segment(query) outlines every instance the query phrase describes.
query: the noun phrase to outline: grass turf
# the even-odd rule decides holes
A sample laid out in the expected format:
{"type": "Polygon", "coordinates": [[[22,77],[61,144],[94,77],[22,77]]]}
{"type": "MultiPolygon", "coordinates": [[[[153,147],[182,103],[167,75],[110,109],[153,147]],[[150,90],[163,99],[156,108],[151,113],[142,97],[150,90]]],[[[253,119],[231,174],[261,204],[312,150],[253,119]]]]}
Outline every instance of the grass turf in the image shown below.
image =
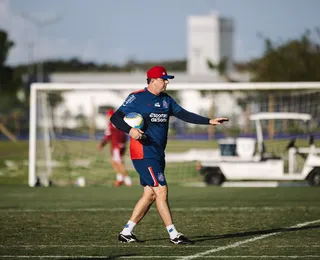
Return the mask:
{"type": "Polygon", "coordinates": [[[205,257],[217,257],[229,259],[259,259],[263,256],[269,259],[294,257],[298,259],[320,259],[320,212],[319,189],[307,187],[281,188],[221,188],[217,187],[189,188],[169,185],[169,198],[176,227],[196,242],[191,246],[179,246],[170,244],[165,230],[154,206],[140,224],[135,228],[137,237],[146,241],[142,244],[118,244],[117,235],[130,216],[133,207],[140,196],[142,188],[137,186],[129,188],[92,187],[80,188],[29,188],[22,186],[1,185],[0,206],[0,259],[16,259],[22,256],[27,259],[136,259],[152,259],[159,258],[178,259],[210,250],[217,250],[198,257],[195,259],[208,259],[205,257]],[[272,233],[276,233],[268,237],[240,245],[242,241],[272,233]],[[289,228],[310,221],[319,221],[305,226],[289,228]]]}
{"type": "MultiPolygon", "coordinates": [[[[166,175],[170,187],[169,196],[176,227],[196,242],[193,246],[183,247],[170,244],[165,230],[154,206],[143,221],[135,230],[138,237],[147,241],[142,244],[118,244],[117,235],[130,216],[133,207],[141,195],[141,188],[137,186],[138,179],[134,177],[135,186],[129,189],[124,187],[114,188],[100,185],[113,182],[114,174],[107,162],[107,153],[98,155],[95,149],[96,142],[88,143],[84,153],[97,158],[97,162],[103,166],[100,174],[94,167],[89,169],[96,171],[95,187],[78,188],[74,187],[55,188],[27,188],[27,166],[22,162],[27,160],[28,152],[28,145],[25,141],[15,144],[0,141],[0,259],[144,259],[165,258],[176,259],[215,250],[195,259],[206,259],[210,257],[218,257],[222,259],[262,259],[291,258],[300,259],[320,259],[320,213],[319,189],[306,187],[282,188],[220,188],[216,187],[196,188],[179,187],[171,184],[181,181],[187,182],[201,180],[201,176],[194,170],[194,164],[168,164],[166,175]],[[241,244],[245,240],[275,233],[276,234],[260,240],[241,244]],[[5,160],[13,160],[16,164],[16,168],[3,167],[5,160]],[[302,227],[289,228],[301,223],[318,220],[319,221],[302,227]]],[[[217,142],[191,142],[169,141],[167,152],[183,152],[193,147],[202,148],[217,148],[217,142]]],[[[89,174],[86,169],[77,169],[80,175],[89,174]]],[[[283,148],[287,142],[279,142],[277,146],[283,148]]],[[[70,150],[79,153],[79,149],[70,146],[70,150]]],[[[71,175],[72,182],[75,176],[71,175]]],[[[137,176],[131,171],[132,176],[137,176]]]]}

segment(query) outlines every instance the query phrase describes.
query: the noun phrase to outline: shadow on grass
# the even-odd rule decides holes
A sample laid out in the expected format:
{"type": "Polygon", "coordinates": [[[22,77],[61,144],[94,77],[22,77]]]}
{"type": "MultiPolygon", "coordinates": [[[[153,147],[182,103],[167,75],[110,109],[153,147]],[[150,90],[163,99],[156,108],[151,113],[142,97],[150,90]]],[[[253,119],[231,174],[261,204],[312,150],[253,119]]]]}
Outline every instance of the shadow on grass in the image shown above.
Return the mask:
{"type": "Polygon", "coordinates": [[[233,238],[246,237],[251,236],[268,234],[275,233],[280,233],[296,231],[305,230],[315,229],[319,229],[320,225],[315,225],[311,226],[302,227],[286,228],[279,228],[263,230],[258,230],[242,232],[232,233],[228,234],[214,235],[208,235],[200,236],[190,237],[194,242],[198,242],[214,240],[228,238],[233,238]]]}
{"type": "Polygon", "coordinates": [[[86,256],[80,257],[74,257],[74,258],[71,256],[67,258],[62,258],[59,260],[71,260],[69,259],[76,260],[114,260],[125,257],[137,256],[134,254],[120,254],[118,255],[108,256],[104,256],[88,257],[84,257],[86,256]]]}
{"type": "MultiPolygon", "coordinates": [[[[195,236],[190,236],[186,235],[189,239],[196,243],[203,242],[201,241],[219,240],[217,239],[233,238],[248,237],[252,236],[268,234],[273,233],[280,233],[287,232],[304,230],[319,229],[320,225],[313,225],[311,226],[300,227],[290,228],[280,228],[261,230],[256,230],[243,232],[239,232],[235,233],[211,235],[195,236]]],[[[151,241],[157,241],[168,240],[168,238],[158,238],[154,239],[150,239],[146,240],[146,242],[151,241]]]]}

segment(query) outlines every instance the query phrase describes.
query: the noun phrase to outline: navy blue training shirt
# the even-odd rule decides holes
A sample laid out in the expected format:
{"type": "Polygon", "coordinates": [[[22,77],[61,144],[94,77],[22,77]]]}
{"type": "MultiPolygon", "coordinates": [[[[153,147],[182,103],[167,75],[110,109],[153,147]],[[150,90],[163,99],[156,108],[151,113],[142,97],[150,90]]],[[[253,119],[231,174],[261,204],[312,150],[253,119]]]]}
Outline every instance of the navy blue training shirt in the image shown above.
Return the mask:
{"type": "Polygon", "coordinates": [[[198,124],[209,124],[210,119],[187,111],[180,106],[176,102],[172,97],[165,93],[162,93],[158,96],[151,93],[146,88],[139,91],[131,93],[115,113],[111,118],[111,122],[118,128],[128,133],[130,131],[131,127],[126,124],[123,120],[123,116],[131,112],[135,112],[141,114],[144,120],[144,126],[142,130],[144,131],[145,138],[138,140],[131,138],[130,149],[131,159],[135,160],[136,159],[150,158],[159,159],[165,156],[164,150],[165,150],[167,142],[169,122],[169,117],[174,116],[187,122],[198,124]]]}

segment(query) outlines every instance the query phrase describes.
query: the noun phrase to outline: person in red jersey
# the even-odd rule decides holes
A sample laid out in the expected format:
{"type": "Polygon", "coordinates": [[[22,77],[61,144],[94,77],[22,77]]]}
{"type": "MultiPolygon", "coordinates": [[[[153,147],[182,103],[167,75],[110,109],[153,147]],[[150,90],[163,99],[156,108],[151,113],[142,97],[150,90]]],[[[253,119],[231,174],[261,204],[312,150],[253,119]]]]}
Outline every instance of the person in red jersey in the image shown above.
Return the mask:
{"type": "Polygon", "coordinates": [[[116,128],[110,121],[110,117],[113,115],[114,111],[113,109],[109,109],[106,114],[107,120],[107,125],[104,133],[104,137],[98,145],[98,150],[102,151],[105,145],[110,142],[111,152],[112,157],[111,162],[113,168],[116,172],[116,180],[113,184],[118,187],[122,185],[131,186],[132,182],[130,177],[127,172],[124,162],[124,158],[123,157],[125,153],[127,136],[124,132],[116,128]]]}

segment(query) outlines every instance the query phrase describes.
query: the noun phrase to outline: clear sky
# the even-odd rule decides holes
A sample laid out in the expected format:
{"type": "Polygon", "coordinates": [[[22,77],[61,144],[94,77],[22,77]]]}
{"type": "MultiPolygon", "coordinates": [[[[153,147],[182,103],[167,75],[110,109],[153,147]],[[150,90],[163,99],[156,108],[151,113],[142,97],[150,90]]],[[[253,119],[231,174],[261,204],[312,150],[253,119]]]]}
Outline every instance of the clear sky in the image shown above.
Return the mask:
{"type": "Polygon", "coordinates": [[[277,41],[282,41],[300,36],[307,28],[312,29],[320,25],[320,0],[163,0],[159,1],[151,0],[0,0],[0,28],[7,30],[10,37],[16,44],[9,57],[9,64],[24,63],[31,59],[46,58],[66,58],[77,57],[83,60],[104,63],[122,64],[129,59],[140,61],[179,59],[186,58],[187,39],[186,26],[188,16],[193,15],[207,14],[214,10],[224,16],[234,19],[235,25],[235,37],[234,48],[236,61],[243,61],[261,55],[263,50],[263,41],[256,35],[260,33],[277,41]],[[27,15],[49,23],[42,28],[41,34],[34,24],[22,17],[27,15]],[[52,19],[57,21],[51,23],[52,19]]]}

